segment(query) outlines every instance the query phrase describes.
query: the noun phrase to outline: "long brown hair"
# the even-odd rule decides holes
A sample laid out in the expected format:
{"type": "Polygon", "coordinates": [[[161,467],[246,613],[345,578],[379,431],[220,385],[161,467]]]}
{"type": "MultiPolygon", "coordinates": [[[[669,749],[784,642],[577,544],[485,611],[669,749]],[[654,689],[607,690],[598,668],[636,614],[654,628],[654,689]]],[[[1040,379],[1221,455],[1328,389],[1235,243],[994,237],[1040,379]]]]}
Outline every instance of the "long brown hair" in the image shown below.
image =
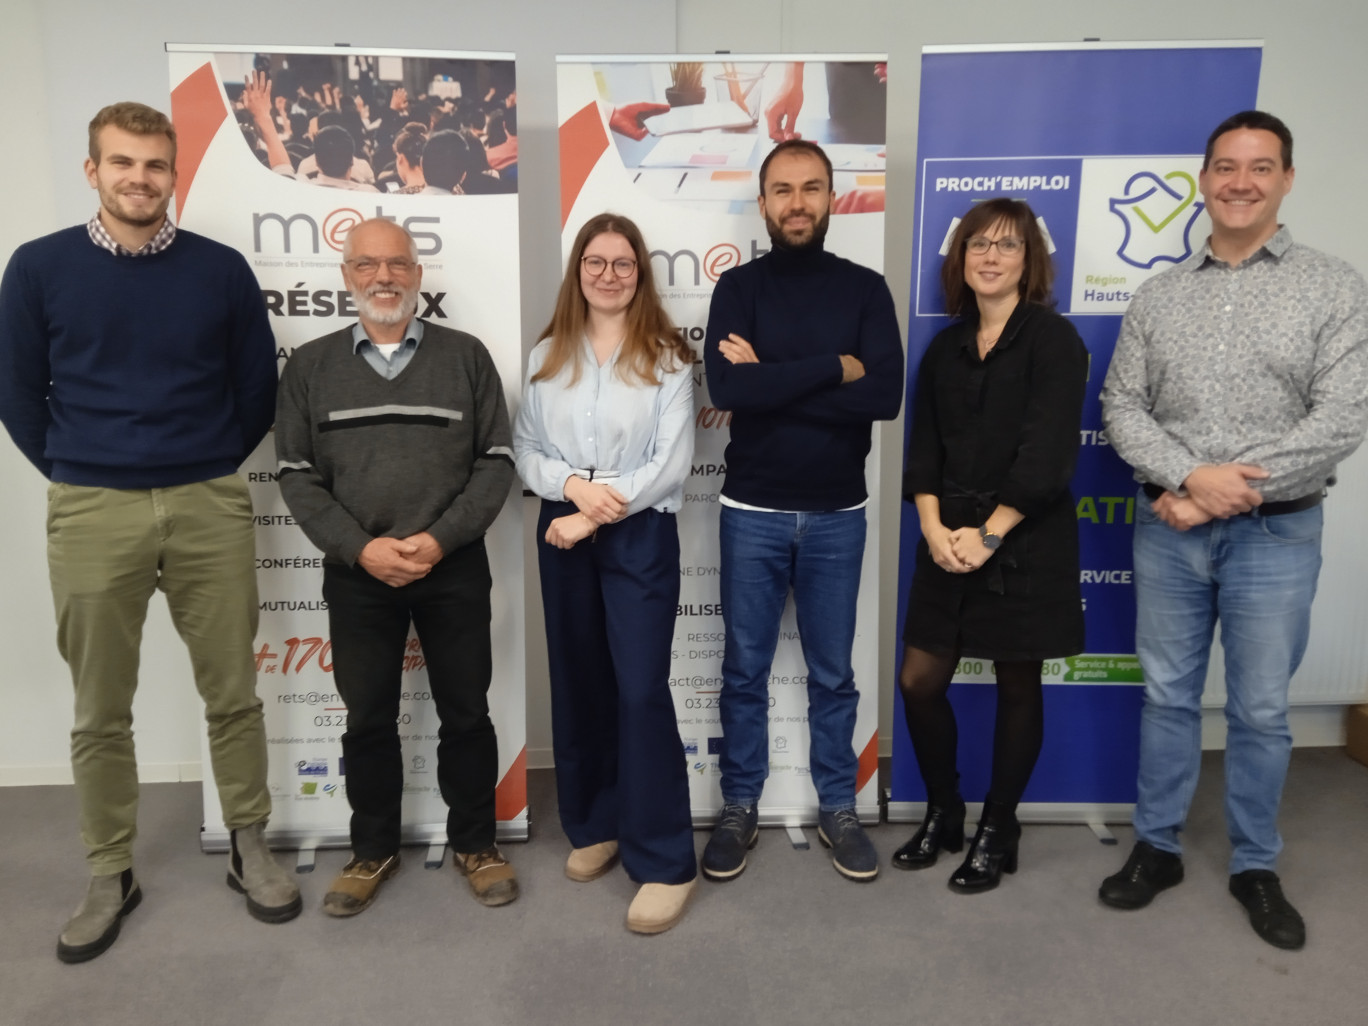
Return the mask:
{"type": "Polygon", "coordinates": [[[693,352],[666,313],[657,292],[648,251],[639,228],[628,217],[605,212],[588,220],[575,237],[551,321],[537,339],[552,339],[549,352],[540,370],[530,380],[553,380],[568,363],[572,369],[569,384],[578,382],[582,359],[582,346],[588,305],[581,286],[581,260],[590,240],[609,231],[624,236],[632,247],[637,264],[636,291],[626,312],[627,328],[616,370],[623,380],[658,386],[657,368],[669,371],[694,363],[693,352]]]}
{"type": "Polygon", "coordinates": [[[955,316],[968,316],[977,310],[975,294],[964,280],[965,253],[968,240],[1002,222],[1025,243],[1024,265],[1018,287],[1021,298],[1026,301],[1050,305],[1054,273],[1053,264],[1034,212],[1026,202],[1003,197],[998,197],[974,205],[957,226],[941,269],[941,281],[946,301],[946,313],[955,316]]]}

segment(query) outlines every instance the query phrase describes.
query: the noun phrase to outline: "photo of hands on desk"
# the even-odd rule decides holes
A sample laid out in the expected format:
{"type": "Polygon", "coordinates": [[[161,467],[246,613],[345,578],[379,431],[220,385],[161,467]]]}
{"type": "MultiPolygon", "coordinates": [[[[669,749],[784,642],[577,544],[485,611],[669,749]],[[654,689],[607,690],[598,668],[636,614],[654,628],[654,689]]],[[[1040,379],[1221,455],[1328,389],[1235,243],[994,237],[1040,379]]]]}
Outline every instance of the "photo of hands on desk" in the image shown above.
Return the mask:
{"type": "Polygon", "coordinates": [[[832,161],[837,198],[833,214],[882,211],[885,167],[886,62],[726,61],[599,63],[593,67],[613,143],[634,184],[655,198],[708,203],[752,203],[759,192],[758,169],[773,145],[788,139],[801,138],[820,143],[832,161]]]}

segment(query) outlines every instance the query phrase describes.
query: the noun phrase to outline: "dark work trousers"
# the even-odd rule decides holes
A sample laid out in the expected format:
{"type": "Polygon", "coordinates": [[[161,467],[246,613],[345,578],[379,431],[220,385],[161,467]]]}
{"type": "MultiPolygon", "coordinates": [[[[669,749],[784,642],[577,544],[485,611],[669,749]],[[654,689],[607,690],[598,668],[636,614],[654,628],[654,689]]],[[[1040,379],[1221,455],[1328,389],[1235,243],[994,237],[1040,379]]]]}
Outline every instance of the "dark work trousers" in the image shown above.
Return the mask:
{"type": "Polygon", "coordinates": [[[488,712],[487,694],[492,678],[490,575],[483,539],[445,555],[425,578],[396,589],[376,579],[361,568],[325,564],[323,594],[328,606],[334,681],[347,709],[347,728],[342,737],[348,797],[352,810],[351,839],[355,858],[377,860],[396,854],[400,841],[403,765],[397,723],[402,685],[402,667],[410,621],[415,626],[425,659],[430,691],[440,721],[437,775],[440,792],[449,809],[447,834],[454,851],[466,853],[483,850],[495,842],[495,793],[498,769],[497,740],[488,712]]]}
{"type": "Polygon", "coordinates": [[[538,526],[538,552],[547,635],[552,703],[553,741],[561,822],[571,844],[577,848],[617,839],[623,866],[632,881],[681,884],[696,876],[687,770],[668,681],[679,590],[679,546],[675,515],[648,509],[598,529],[597,534],[564,551],[543,541],[551,519],[577,511],[572,503],[543,501],[538,526]]]}

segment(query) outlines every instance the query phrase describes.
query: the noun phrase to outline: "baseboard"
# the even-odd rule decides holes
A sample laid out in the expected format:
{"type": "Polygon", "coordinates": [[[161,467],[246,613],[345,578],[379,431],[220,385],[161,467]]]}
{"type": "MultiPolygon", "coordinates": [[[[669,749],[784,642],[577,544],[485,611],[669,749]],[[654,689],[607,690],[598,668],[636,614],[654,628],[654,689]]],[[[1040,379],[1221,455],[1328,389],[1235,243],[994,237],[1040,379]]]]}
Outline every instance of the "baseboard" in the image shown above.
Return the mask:
{"type": "MultiPolygon", "coordinates": [[[[1345,745],[1345,704],[1293,706],[1289,712],[1289,721],[1293,736],[1294,747],[1339,747],[1345,745]]],[[[1225,748],[1226,727],[1223,710],[1219,708],[1203,708],[1202,713],[1202,749],[1207,750],[1221,750],[1225,748]]],[[[890,733],[882,732],[879,739],[879,758],[892,758],[892,738],[890,733]]]]}
{"type": "MultiPolygon", "coordinates": [[[[33,766],[0,766],[0,786],[23,786],[70,785],[74,782],[70,763],[33,766]]],[[[202,763],[196,761],[179,763],[139,763],[138,774],[140,783],[187,782],[197,782],[203,779],[202,763]]]]}
{"type": "MultiPolygon", "coordinates": [[[[1297,705],[1289,709],[1289,724],[1292,734],[1294,747],[1342,747],[1346,742],[1345,721],[1345,704],[1330,705],[1297,705]]],[[[1202,749],[1207,750],[1224,750],[1226,737],[1226,724],[1223,710],[1219,708],[1203,708],[1202,713],[1202,749]]]]}
{"type": "MultiPolygon", "coordinates": [[[[1345,744],[1345,705],[1340,705],[1293,706],[1289,716],[1295,747],[1339,747],[1345,744]]],[[[64,763],[32,766],[0,766],[0,786],[71,785],[73,781],[70,764],[64,763]]],[[[178,763],[145,763],[139,765],[139,780],[144,783],[193,782],[203,780],[203,769],[199,761],[178,763]]],[[[1202,713],[1202,747],[1206,750],[1224,749],[1226,728],[1223,712],[1218,708],[1205,708],[1202,713]]],[[[546,770],[554,767],[553,749],[547,747],[527,747],[527,769],[546,770]]],[[[892,753],[892,733],[884,730],[879,737],[879,758],[890,758],[892,753]]]]}

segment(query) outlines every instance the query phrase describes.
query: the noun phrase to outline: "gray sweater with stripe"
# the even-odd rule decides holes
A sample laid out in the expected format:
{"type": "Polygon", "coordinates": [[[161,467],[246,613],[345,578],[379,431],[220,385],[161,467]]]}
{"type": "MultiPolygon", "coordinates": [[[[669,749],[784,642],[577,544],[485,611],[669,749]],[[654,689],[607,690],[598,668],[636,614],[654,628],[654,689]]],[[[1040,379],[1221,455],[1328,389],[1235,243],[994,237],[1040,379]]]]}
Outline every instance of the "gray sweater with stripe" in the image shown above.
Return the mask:
{"type": "Polygon", "coordinates": [[[510,426],[501,381],[488,351],[476,337],[425,321],[423,338],[408,366],[389,382],[354,351],[350,327],[297,347],[285,366],[277,398],[275,437],[281,492],[294,518],[328,562],[354,565],[363,547],[376,536],[405,537],[427,530],[447,554],[482,537],[501,509],[514,477],[510,426]]]}

